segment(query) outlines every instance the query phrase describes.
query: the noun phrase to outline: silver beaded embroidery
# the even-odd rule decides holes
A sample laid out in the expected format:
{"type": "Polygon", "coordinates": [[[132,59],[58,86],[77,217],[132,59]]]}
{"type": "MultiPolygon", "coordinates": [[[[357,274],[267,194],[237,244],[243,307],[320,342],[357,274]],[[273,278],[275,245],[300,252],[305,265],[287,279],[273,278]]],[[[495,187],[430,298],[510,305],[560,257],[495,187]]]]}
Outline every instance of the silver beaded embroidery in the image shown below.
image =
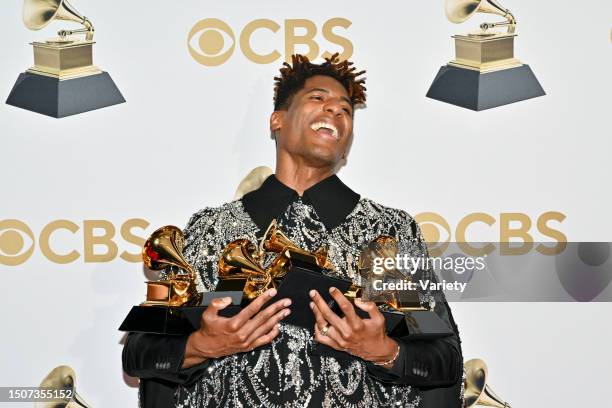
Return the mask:
{"type": "MultiPolygon", "coordinates": [[[[309,353],[315,341],[309,330],[281,323],[279,336],[270,344],[255,350],[209,361],[208,371],[193,384],[179,389],[177,408],[221,407],[322,407],[372,408],[398,406],[408,408],[418,408],[421,400],[418,390],[406,385],[391,385],[380,382],[370,376],[363,361],[319,356],[309,353]]],[[[300,247],[312,251],[323,245],[327,245],[335,271],[330,274],[359,283],[356,264],[362,247],[382,234],[396,236],[404,251],[422,251],[420,237],[415,237],[410,227],[411,218],[404,212],[382,206],[363,197],[342,224],[328,231],[317,215],[313,207],[298,200],[289,205],[284,214],[277,220],[281,229],[300,247]]],[[[187,261],[199,271],[198,290],[209,291],[214,289],[218,281],[216,272],[218,256],[228,243],[239,238],[246,238],[254,242],[262,233],[243,208],[241,200],[237,200],[215,208],[205,208],[192,216],[185,231],[186,237],[184,255],[187,261]]]]}

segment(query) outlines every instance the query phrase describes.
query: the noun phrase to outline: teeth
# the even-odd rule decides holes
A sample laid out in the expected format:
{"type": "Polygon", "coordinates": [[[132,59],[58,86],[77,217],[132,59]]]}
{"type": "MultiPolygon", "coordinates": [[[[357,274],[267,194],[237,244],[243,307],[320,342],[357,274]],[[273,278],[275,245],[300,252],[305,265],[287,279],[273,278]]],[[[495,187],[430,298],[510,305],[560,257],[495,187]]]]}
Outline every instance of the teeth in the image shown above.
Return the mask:
{"type": "Polygon", "coordinates": [[[334,125],[323,122],[316,122],[311,125],[311,130],[312,128],[315,132],[322,128],[324,128],[332,130],[332,136],[337,139],[339,139],[338,132],[337,128],[334,125]]]}

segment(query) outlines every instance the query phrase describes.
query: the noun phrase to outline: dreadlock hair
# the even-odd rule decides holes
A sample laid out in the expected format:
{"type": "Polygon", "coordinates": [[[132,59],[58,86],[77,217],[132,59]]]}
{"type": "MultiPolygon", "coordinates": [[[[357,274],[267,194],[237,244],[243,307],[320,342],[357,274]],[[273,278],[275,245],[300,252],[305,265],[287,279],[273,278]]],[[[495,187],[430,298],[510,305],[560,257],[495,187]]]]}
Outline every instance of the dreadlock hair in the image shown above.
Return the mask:
{"type": "Polygon", "coordinates": [[[356,70],[352,62],[339,60],[338,53],[334,53],[330,58],[325,58],[325,62],[318,64],[312,64],[306,56],[298,54],[292,55],[292,66],[285,62],[280,69],[280,77],[274,77],[275,82],[274,93],[274,110],[287,110],[291,103],[293,96],[303,88],[305,83],[308,78],[318,75],[323,75],[332,77],[342,84],[346,90],[353,107],[364,107],[366,98],[365,78],[357,78],[366,72],[364,71],[355,72],[356,70]]]}

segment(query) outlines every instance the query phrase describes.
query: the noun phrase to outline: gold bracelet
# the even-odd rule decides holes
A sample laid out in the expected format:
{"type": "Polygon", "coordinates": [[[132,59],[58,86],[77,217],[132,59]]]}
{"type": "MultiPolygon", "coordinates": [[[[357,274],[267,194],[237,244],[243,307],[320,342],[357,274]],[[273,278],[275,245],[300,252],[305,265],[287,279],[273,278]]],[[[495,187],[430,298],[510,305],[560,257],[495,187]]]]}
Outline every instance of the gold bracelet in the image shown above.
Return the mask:
{"type": "Polygon", "coordinates": [[[380,366],[384,366],[395,362],[397,359],[399,355],[400,351],[400,346],[398,343],[397,348],[395,355],[389,361],[377,363],[378,362],[373,362],[374,365],[380,366]]]}

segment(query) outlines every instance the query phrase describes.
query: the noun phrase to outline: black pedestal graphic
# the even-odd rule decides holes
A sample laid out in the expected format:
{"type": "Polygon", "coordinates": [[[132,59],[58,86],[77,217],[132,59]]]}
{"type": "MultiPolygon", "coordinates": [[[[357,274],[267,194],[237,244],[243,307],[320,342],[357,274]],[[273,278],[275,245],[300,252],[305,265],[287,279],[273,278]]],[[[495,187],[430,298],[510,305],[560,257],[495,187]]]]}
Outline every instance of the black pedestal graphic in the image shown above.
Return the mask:
{"type": "Polygon", "coordinates": [[[546,94],[537,79],[528,65],[486,73],[481,73],[474,70],[459,68],[454,66],[446,65],[441,68],[437,75],[426,96],[430,98],[458,106],[477,111],[488,109],[544,95],[546,94]]]}
{"type": "Polygon", "coordinates": [[[107,72],[71,79],[62,80],[26,72],[20,74],[6,102],[7,104],[56,118],[60,118],[113,105],[126,102],[121,93],[107,72]]]}

